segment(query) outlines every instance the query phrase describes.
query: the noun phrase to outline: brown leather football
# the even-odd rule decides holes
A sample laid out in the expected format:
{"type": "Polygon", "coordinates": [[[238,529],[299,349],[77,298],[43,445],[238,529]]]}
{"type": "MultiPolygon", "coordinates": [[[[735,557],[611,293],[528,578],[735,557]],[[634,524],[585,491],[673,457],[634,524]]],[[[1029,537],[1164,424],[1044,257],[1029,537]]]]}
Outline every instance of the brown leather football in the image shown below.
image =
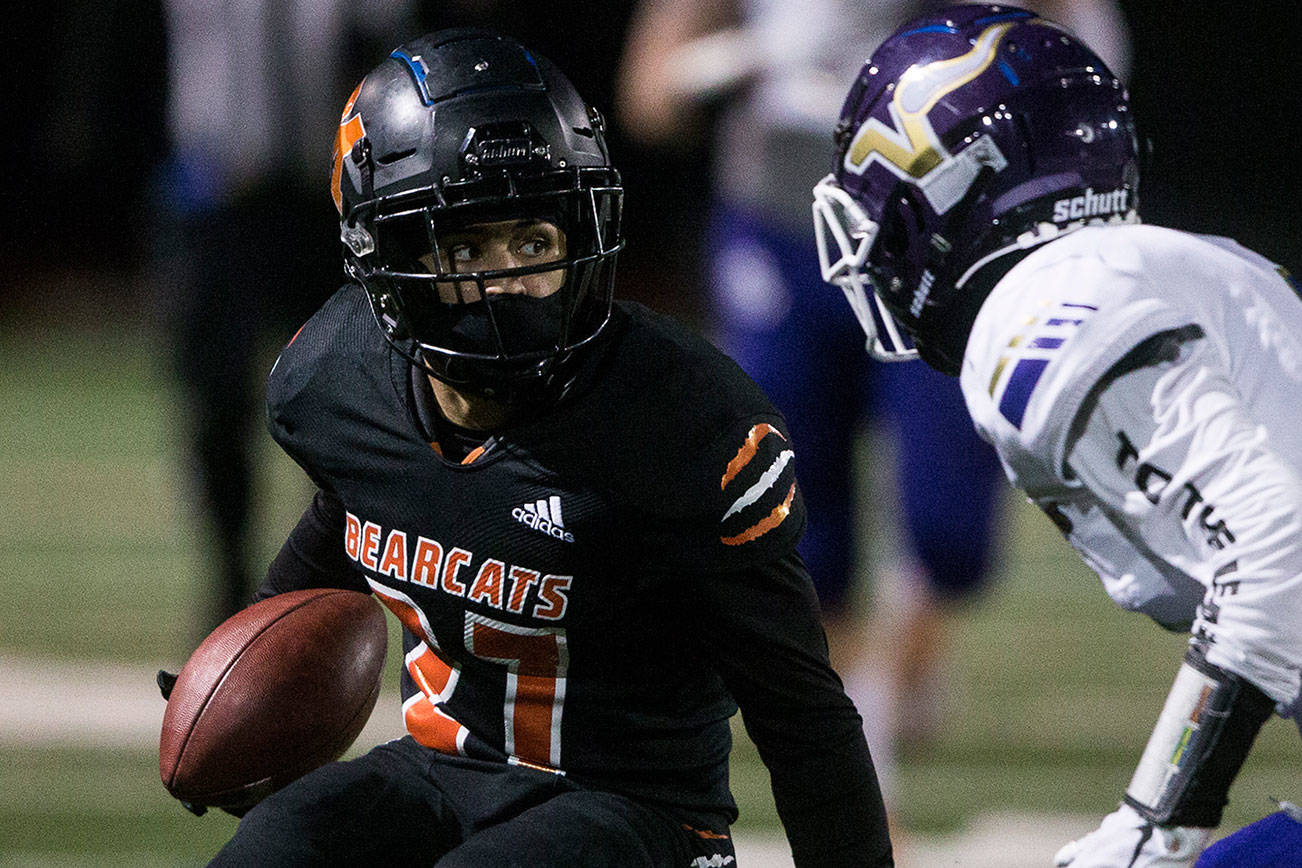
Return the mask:
{"type": "Polygon", "coordinates": [[[225,621],[202,642],[176,678],[163,719],[159,752],[161,780],[174,797],[197,806],[245,808],[310,771],[341,756],[359,735],[378,699],[388,636],[382,609],[369,595],[349,590],[311,589],[285,593],[253,604],[225,621]]]}

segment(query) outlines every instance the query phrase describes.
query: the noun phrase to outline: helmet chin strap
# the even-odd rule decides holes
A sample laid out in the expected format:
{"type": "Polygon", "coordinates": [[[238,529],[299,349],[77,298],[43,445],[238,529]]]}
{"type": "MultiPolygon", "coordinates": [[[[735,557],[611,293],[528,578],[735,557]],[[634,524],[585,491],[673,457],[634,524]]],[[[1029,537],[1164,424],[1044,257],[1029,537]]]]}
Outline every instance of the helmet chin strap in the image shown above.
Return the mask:
{"type": "MultiPolygon", "coordinates": [[[[1052,223],[1041,223],[1036,227],[1019,235],[1012,243],[996,249],[979,258],[967,268],[955,283],[956,288],[961,289],[966,286],[970,279],[989,265],[1006,256],[1019,253],[1025,254],[1039,246],[1062,236],[1076,227],[1061,229],[1052,223]]],[[[1015,261],[1019,261],[1022,257],[1018,256],[1015,261]]]]}
{"type": "Polygon", "coordinates": [[[936,338],[932,341],[915,341],[920,358],[932,367],[944,373],[955,376],[960,372],[967,341],[979,310],[996,284],[1035,248],[1011,245],[981,259],[965,271],[956,288],[955,300],[946,313],[944,327],[933,330],[936,338]]]}

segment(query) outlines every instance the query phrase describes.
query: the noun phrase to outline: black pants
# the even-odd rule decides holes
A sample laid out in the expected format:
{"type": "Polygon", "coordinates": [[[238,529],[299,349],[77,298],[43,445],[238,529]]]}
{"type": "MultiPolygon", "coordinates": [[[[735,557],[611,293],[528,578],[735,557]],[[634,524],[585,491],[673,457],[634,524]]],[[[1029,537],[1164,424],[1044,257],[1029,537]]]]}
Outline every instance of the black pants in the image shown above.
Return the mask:
{"type": "Polygon", "coordinates": [[[236,833],[210,864],[217,866],[417,865],[444,868],[496,868],[500,866],[572,866],[586,868],[685,868],[732,865],[733,847],[720,820],[709,823],[612,793],[583,789],[559,775],[510,765],[446,756],[426,749],[407,737],[376,748],[361,758],[325,766],[263,801],[242,819],[236,833]]]}

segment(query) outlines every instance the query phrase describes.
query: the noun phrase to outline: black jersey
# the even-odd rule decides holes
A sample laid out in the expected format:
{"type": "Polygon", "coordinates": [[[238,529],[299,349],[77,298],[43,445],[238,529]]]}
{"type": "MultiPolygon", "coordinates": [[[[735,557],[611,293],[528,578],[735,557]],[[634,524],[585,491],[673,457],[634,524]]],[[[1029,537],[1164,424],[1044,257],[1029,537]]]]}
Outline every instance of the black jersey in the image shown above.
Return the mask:
{"type": "Polygon", "coordinates": [[[322,488],[314,521],[334,537],[334,565],[303,567],[290,583],[331,582],[371,590],[404,625],[403,713],[411,736],[436,751],[541,767],[590,785],[676,806],[736,815],[727,784],[728,720],[741,702],[745,720],[773,774],[775,795],[796,846],[791,814],[837,801],[807,833],[826,842],[828,812],[863,826],[881,810],[857,715],[828,666],[811,585],[793,551],[805,520],[784,421],[732,361],[669,320],[635,304],[617,303],[613,319],[560,403],[523,423],[498,432],[460,462],[449,459],[421,422],[421,377],[381,337],[361,288],[341,289],[282,351],[268,384],[269,426],[276,439],[322,488]],[[824,773],[811,773],[810,752],[826,754],[824,773]]]}

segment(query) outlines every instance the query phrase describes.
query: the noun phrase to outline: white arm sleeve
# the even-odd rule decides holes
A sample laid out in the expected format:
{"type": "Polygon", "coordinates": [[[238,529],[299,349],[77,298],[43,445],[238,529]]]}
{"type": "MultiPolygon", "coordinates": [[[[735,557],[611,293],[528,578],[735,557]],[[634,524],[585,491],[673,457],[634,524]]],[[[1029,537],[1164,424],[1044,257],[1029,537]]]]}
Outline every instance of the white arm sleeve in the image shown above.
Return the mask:
{"type": "Polygon", "coordinates": [[[1111,381],[1084,411],[1089,415],[1068,456],[1068,463],[1121,533],[1146,555],[1186,573],[1207,589],[1193,626],[1195,640],[1205,643],[1208,661],[1253,683],[1278,703],[1292,703],[1298,697],[1302,659],[1302,478],[1297,467],[1274,449],[1265,430],[1249,414],[1214,349],[1203,339],[1183,343],[1176,359],[1138,368],[1111,381]]]}

